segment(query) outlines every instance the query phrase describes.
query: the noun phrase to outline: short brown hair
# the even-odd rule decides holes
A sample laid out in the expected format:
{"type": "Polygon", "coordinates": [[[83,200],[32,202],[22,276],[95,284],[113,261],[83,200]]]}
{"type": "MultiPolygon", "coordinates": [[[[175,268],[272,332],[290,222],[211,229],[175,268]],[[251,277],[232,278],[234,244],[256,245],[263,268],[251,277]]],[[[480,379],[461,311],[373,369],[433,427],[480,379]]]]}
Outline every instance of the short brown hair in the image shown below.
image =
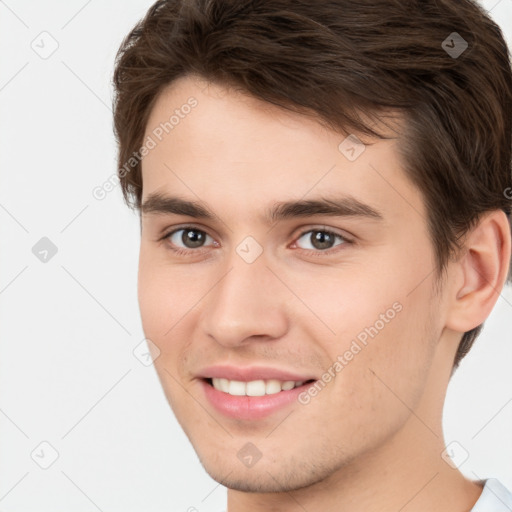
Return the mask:
{"type": "MultiPolygon", "coordinates": [[[[320,0],[158,0],[124,40],[117,55],[114,76],[114,126],[118,144],[118,174],[126,204],[139,210],[142,194],[142,181],[140,159],[126,172],[126,163],[141,147],[149,115],[160,92],[177,78],[195,73],[209,81],[236,88],[262,100],[299,113],[313,115],[334,129],[382,138],[374,128],[380,114],[398,112],[405,120],[398,147],[405,163],[405,172],[423,195],[429,215],[427,220],[439,277],[449,259],[461,249],[460,237],[474,227],[484,212],[501,209],[511,218],[512,74],[508,49],[499,27],[476,2],[469,0],[320,0]],[[463,51],[458,55],[449,52],[456,40],[463,51]]],[[[454,369],[471,347],[483,325],[463,334],[454,362],[454,369]]]]}

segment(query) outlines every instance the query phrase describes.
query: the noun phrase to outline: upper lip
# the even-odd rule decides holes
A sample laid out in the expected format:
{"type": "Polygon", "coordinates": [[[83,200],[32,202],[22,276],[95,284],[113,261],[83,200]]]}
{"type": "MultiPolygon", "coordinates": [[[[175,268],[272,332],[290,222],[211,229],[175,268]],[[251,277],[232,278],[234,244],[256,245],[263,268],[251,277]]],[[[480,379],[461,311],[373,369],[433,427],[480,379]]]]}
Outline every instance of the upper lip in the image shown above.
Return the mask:
{"type": "Polygon", "coordinates": [[[317,380],[311,375],[306,373],[302,373],[274,368],[258,366],[244,367],[238,367],[227,365],[214,365],[203,369],[198,373],[198,378],[225,378],[229,380],[235,380],[245,382],[257,380],[268,380],[273,379],[281,381],[298,381],[317,380]]]}

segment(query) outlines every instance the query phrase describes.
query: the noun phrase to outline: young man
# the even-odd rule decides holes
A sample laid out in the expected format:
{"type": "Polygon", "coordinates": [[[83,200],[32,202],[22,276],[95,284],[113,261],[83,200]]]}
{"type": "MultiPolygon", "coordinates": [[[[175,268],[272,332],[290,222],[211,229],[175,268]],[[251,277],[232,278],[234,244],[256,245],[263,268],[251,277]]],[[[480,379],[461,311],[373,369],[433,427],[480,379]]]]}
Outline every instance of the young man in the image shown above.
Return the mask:
{"type": "Polygon", "coordinates": [[[139,300],[143,325],[165,393],[178,420],[210,476],[228,488],[228,512],[263,511],[485,511],[512,510],[512,496],[497,480],[469,481],[455,468],[443,441],[442,408],[450,376],[473,343],[507,279],[510,261],[512,71],[502,33],[479,6],[467,0],[291,1],[174,0],[157,2],[123,42],[115,69],[115,127],[119,145],[119,175],[126,201],[141,212],[139,300]]]}

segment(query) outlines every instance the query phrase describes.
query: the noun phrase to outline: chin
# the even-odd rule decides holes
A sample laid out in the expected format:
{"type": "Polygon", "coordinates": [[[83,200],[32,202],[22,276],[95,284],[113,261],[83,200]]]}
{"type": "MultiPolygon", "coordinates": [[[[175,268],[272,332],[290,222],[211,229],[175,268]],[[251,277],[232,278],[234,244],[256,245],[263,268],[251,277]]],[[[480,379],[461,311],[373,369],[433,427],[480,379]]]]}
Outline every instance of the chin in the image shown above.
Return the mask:
{"type": "Polygon", "coordinates": [[[320,465],[310,462],[298,460],[296,454],[292,455],[287,459],[281,455],[278,460],[266,460],[263,456],[253,467],[247,468],[231,451],[228,455],[217,452],[204,455],[196,450],[201,464],[211,478],[228,489],[250,493],[275,493],[289,492],[307,488],[327,479],[339,469],[334,462],[326,457],[320,465]]]}
{"type": "Polygon", "coordinates": [[[263,467],[258,470],[254,468],[240,471],[236,468],[227,469],[224,473],[217,468],[208,468],[204,463],[203,466],[210,477],[228,489],[250,493],[277,493],[294,491],[299,489],[308,487],[318,482],[311,479],[311,475],[307,480],[299,478],[299,475],[286,475],[277,471],[274,467],[274,472],[282,478],[277,479],[275,475],[268,472],[263,467]]]}

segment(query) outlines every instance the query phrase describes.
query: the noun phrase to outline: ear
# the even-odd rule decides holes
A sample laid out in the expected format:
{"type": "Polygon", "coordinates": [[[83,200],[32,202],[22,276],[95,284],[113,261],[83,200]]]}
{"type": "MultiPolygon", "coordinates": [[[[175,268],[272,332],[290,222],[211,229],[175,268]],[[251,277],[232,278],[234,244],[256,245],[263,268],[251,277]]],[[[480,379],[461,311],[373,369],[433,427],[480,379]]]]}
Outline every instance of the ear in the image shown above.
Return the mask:
{"type": "Polygon", "coordinates": [[[510,225],[505,213],[499,209],[483,215],[478,223],[466,236],[464,245],[463,256],[454,264],[456,268],[456,276],[451,295],[446,327],[462,333],[469,331],[483,323],[491,312],[502,290],[508,275],[511,253],[511,240],[510,225]]]}

